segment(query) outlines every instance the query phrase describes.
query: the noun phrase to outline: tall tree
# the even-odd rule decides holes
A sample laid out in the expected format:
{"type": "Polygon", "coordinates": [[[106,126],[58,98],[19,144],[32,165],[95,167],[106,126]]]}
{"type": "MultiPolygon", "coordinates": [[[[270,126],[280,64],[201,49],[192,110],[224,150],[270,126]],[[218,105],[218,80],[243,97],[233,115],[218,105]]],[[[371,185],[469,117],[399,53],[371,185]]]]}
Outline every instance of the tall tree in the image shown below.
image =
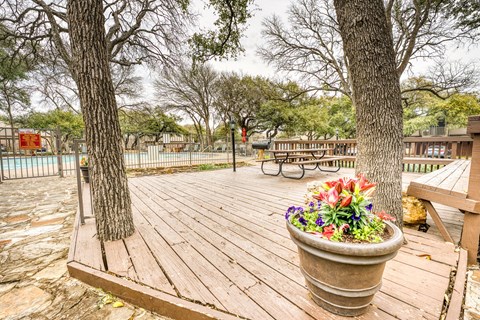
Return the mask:
{"type": "Polygon", "coordinates": [[[87,0],[85,1],[69,1],[67,8],[67,16],[69,23],[72,54],[72,74],[78,87],[83,116],[85,124],[85,133],[91,166],[92,191],[93,197],[92,202],[96,218],[97,232],[100,240],[116,240],[130,236],[134,231],[130,195],[125,171],[117,168],[125,168],[116,100],[109,64],[109,53],[106,45],[103,10],[103,0],[87,0]]]}
{"type": "MultiPolygon", "coordinates": [[[[30,91],[26,82],[27,78],[27,74],[31,69],[28,65],[28,60],[21,54],[14,55],[15,47],[14,39],[3,39],[3,35],[8,32],[6,28],[0,24],[0,114],[5,116],[10,126],[11,132],[14,132],[14,118],[19,112],[24,111],[30,106],[30,91]]],[[[15,145],[13,144],[9,147],[15,152],[15,145]]]]}
{"type": "Polygon", "coordinates": [[[216,89],[215,85],[218,75],[211,65],[207,63],[203,64],[197,64],[193,66],[183,62],[172,68],[165,68],[160,76],[155,82],[156,95],[161,103],[168,109],[180,112],[188,116],[193,122],[197,130],[197,134],[201,137],[203,129],[205,130],[206,139],[205,144],[208,146],[213,146],[212,134],[213,120],[215,116],[214,102],[216,89]]]}
{"type": "Polygon", "coordinates": [[[401,184],[403,149],[402,114],[401,95],[399,77],[396,67],[395,55],[391,30],[388,25],[383,0],[335,0],[334,3],[343,43],[344,50],[349,64],[353,93],[352,97],[356,108],[357,136],[358,148],[356,171],[363,173],[379,184],[374,200],[376,210],[384,210],[396,216],[398,225],[402,226],[403,222],[401,199],[401,184]]]}
{"type": "MultiPolygon", "coordinates": [[[[17,53],[23,50],[41,61],[45,60],[50,63],[61,62],[70,73],[78,88],[85,125],[89,156],[93,165],[92,180],[93,202],[97,223],[98,236],[103,240],[114,240],[125,237],[133,232],[133,225],[130,200],[121,145],[121,139],[117,108],[109,63],[127,66],[148,62],[154,64],[171,64],[177,56],[184,41],[191,16],[188,11],[189,0],[130,0],[107,1],[96,0],[78,1],[73,0],[48,2],[41,0],[26,1],[20,0],[0,0],[0,22],[6,25],[9,31],[0,39],[14,38],[19,40],[17,53]]],[[[238,48],[235,38],[236,30],[240,31],[246,20],[236,20],[239,15],[247,17],[249,0],[237,2],[210,0],[219,15],[215,25],[219,29],[208,33],[208,37],[193,39],[193,43],[199,42],[204,44],[196,55],[209,58],[209,53],[233,54],[238,48]],[[227,50],[209,51],[218,43],[227,50]]]]}
{"type": "Polygon", "coordinates": [[[239,127],[246,129],[247,139],[255,132],[259,130],[259,122],[258,113],[262,105],[277,95],[277,89],[272,81],[262,77],[241,76],[235,73],[222,73],[215,85],[216,91],[215,107],[219,116],[223,122],[224,126],[228,126],[228,122],[231,120],[235,121],[239,127]]]}
{"type": "MultiPolygon", "coordinates": [[[[284,24],[277,15],[264,20],[262,33],[266,39],[265,44],[259,51],[262,57],[280,70],[290,73],[308,84],[311,91],[330,91],[339,92],[348,96],[352,95],[352,88],[350,73],[350,61],[346,58],[340,35],[337,18],[333,9],[333,0],[294,0],[288,11],[289,25],[284,24]]],[[[394,47],[396,58],[396,69],[399,75],[404,74],[413,60],[421,58],[437,59],[440,63],[445,54],[448,43],[464,43],[473,42],[477,39],[479,34],[478,30],[474,25],[463,28],[458,28],[459,18],[444,13],[448,2],[474,2],[470,0],[455,1],[417,0],[387,0],[386,4],[385,13],[389,30],[393,35],[394,47]]],[[[459,75],[450,77],[447,85],[451,86],[453,80],[461,84],[470,77],[459,75]]],[[[474,10],[468,10],[462,18],[467,19],[476,14],[474,10]]],[[[443,81],[439,81],[433,88],[442,88],[443,81]]]]}

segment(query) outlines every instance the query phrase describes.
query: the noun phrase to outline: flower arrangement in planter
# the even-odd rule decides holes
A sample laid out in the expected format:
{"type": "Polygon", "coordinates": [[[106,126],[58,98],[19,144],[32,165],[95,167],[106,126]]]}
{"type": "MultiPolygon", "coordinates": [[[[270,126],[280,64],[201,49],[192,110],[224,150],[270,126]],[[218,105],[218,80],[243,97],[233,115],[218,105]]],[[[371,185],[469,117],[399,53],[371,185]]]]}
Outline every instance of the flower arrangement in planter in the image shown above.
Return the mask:
{"type": "Polygon", "coordinates": [[[89,183],[89,175],[88,158],[84,156],[80,159],[80,169],[85,183],[89,183]]]}
{"type": "Polygon", "coordinates": [[[366,311],[375,293],[380,289],[385,262],[393,258],[403,242],[403,235],[400,229],[392,223],[395,219],[384,211],[375,213],[371,199],[376,185],[368,181],[362,174],[356,178],[344,178],[319,184],[317,183],[309,184],[305,207],[290,207],[285,214],[288,230],[293,241],[297,244],[300,257],[300,267],[313,298],[317,304],[334,313],[347,316],[357,316],[366,311]]]}
{"type": "Polygon", "coordinates": [[[284,215],[294,226],[301,230],[332,241],[351,242],[381,242],[390,236],[386,232],[384,221],[395,221],[395,218],[383,211],[375,214],[372,211],[373,207],[371,196],[375,189],[375,184],[368,182],[364,176],[360,175],[357,179],[344,178],[334,181],[325,182],[320,186],[315,183],[309,186],[310,193],[306,195],[308,208],[291,206],[284,215]]]}

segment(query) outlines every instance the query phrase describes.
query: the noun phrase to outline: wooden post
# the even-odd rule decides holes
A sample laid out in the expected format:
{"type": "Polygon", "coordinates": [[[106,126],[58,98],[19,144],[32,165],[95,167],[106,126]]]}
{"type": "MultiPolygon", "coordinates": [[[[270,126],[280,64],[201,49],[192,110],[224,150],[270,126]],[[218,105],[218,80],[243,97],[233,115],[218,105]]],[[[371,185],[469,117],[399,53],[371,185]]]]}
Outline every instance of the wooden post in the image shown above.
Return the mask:
{"type": "Polygon", "coordinates": [[[451,155],[451,159],[457,159],[458,147],[459,142],[452,142],[451,155]]]}
{"type": "MultiPolygon", "coordinates": [[[[472,135],[473,142],[470,172],[467,195],[467,198],[473,200],[480,201],[480,115],[478,116],[473,116],[468,119],[467,133],[472,135]]],[[[461,243],[464,248],[468,250],[468,264],[476,264],[480,234],[480,212],[465,212],[464,224],[461,243]]]]}

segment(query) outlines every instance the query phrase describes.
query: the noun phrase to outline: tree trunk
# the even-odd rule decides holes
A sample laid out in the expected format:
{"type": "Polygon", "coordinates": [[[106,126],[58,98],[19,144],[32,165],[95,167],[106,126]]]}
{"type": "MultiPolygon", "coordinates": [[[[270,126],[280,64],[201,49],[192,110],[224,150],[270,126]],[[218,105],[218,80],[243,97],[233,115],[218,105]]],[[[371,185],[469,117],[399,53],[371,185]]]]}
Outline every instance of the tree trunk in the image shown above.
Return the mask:
{"type": "Polygon", "coordinates": [[[391,31],[389,31],[385,14],[383,0],[335,0],[334,2],[345,52],[350,64],[353,93],[353,101],[356,107],[357,135],[358,147],[356,173],[363,173],[371,180],[378,183],[376,194],[374,198],[374,207],[376,211],[384,210],[388,213],[396,216],[398,225],[402,226],[403,222],[401,198],[401,185],[403,146],[403,128],[401,98],[399,79],[396,71],[395,56],[391,31]]]}
{"type": "Polygon", "coordinates": [[[109,56],[106,43],[102,0],[90,0],[76,1],[70,0],[67,6],[67,13],[72,51],[72,60],[71,71],[78,87],[84,122],[91,177],[93,210],[96,218],[97,233],[100,240],[116,240],[128,237],[134,232],[130,195],[126,176],[122,145],[122,139],[115,96],[109,64],[109,56]]]}
{"type": "Polygon", "coordinates": [[[212,132],[209,123],[209,118],[206,118],[205,121],[205,128],[206,140],[207,146],[214,148],[213,147],[213,141],[212,132]]]}

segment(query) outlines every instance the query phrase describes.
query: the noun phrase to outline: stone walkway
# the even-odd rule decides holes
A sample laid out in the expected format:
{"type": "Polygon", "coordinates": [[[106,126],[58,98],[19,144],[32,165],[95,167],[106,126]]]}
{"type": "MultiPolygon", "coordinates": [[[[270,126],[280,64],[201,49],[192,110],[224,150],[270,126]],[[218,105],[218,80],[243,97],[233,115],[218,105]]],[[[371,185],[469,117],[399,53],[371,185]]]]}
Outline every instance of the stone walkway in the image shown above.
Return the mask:
{"type": "MultiPolygon", "coordinates": [[[[0,319],[124,319],[166,319],[127,304],[122,307],[113,308],[115,299],[99,290],[88,286],[68,276],[66,264],[74,216],[77,208],[76,179],[71,177],[61,179],[55,177],[7,181],[0,185],[0,319]]],[[[117,302],[115,306],[120,306],[124,303],[117,302]]]]}

